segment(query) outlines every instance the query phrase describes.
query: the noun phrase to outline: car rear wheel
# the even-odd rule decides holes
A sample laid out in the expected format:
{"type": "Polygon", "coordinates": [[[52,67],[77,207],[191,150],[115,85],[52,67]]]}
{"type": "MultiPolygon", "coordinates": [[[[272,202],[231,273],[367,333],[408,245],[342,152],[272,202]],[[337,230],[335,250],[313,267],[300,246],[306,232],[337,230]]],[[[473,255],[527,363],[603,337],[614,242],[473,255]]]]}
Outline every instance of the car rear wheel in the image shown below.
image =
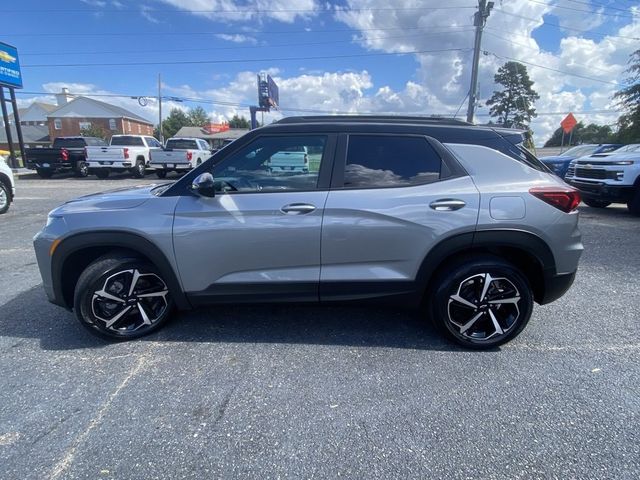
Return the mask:
{"type": "Polygon", "coordinates": [[[168,320],[173,306],[171,295],[165,282],[156,268],[146,261],[125,255],[108,255],[100,258],[87,267],[80,276],[75,289],[74,306],[77,318],[90,332],[103,338],[125,340],[136,338],[147,334],[155,330],[168,320]]]}
{"type": "Polygon", "coordinates": [[[49,179],[53,176],[53,172],[50,170],[41,169],[37,169],[37,173],[41,178],[45,179],[49,179]]]}
{"type": "Polygon", "coordinates": [[[88,176],[89,174],[89,168],[87,163],[85,162],[79,162],[76,168],[76,169],[75,173],[77,177],[79,177],[83,178],[88,176]]]}
{"type": "Polygon", "coordinates": [[[636,216],[640,216],[640,186],[636,186],[635,190],[634,195],[631,200],[627,203],[628,210],[634,215],[636,216]]]}
{"type": "Polygon", "coordinates": [[[140,160],[137,160],[136,164],[132,171],[134,178],[142,178],[145,176],[146,170],[144,160],[138,159],[140,160]]]}
{"type": "Polygon", "coordinates": [[[105,179],[109,177],[110,173],[109,169],[99,169],[95,171],[95,175],[100,179],[105,179]]]}
{"type": "Polygon", "coordinates": [[[157,177],[161,179],[162,179],[166,178],[167,174],[167,171],[165,170],[157,170],[156,173],[157,177]]]}
{"type": "Polygon", "coordinates": [[[588,206],[594,208],[605,208],[611,204],[611,202],[608,202],[599,200],[583,198],[582,201],[588,206]]]}
{"type": "Polygon", "coordinates": [[[0,214],[3,214],[7,212],[9,208],[11,200],[9,188],[2,182],[0,182],[0,214]]]}
{"type": "Polygon", "coordinates": [[[533,295],[528,281],[517,268],[498,257],[488,256],[469,257],[450,266],[441,272],[434,283],[435,287],[427,298],[431,317],[439,329],[452,340],[468,348],[481,349],[496,347],[516,337],[528,323],[533,309],[533,295]]]}

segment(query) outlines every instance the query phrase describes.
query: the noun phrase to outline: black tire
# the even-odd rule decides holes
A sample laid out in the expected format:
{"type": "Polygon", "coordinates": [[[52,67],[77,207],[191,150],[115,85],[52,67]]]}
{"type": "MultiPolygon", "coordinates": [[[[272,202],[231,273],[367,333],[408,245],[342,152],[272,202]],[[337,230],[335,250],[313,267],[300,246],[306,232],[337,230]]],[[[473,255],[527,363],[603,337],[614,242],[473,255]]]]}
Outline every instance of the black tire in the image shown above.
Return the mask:
{"type": "Polygon", "coordinates": [[[582,201],[588,206],[594,208],[605,208],[611,204],[611,202],[601,201],[603,200],[597,200],[593,199],[583,198],[582,201]]]}
{"type": "Polygon", "coordinates": [[[110,170],[108,169],[97,169],[99,170],[95,170],[95,175],[100,179],[104,179],[108,178],[110,174],[110,170]]]}
{"type": "Polygon", "coordinates": [[[200,158],[198,158],[196,163],[196,167],[197,166],[201,165],[202,161],[200,158]]]}
{"type": "Polygon", "coordinates": [[[0,181],[0,214],[3,214],[7,212],[10,206],[11,202],[11,191],[9,187],[5,183],[0,181]]]}
{"type": "Polygon", "coordinates": [[[75,287],[74,306],[76,316],[82,325],[95,335],[111,340],[129,340],[149,334],[162,326],[170,317],[173,306],[171,295],[164,281],[155,267],[146,261],[127,254],[113,254],[101,257],[88,266],[81,274],[75,287]],[[131,283],[135,278],[136,282],[131,289],[131,283]],[[150,293],[157,294],[150,297],[150,293]]]}
{"type": "Polygon", "coordinates": [[[53,171],[49,170],[41,169],[37,169],[37,174],[43,179],[50,179],[53,175],[53,171]]]}
{"type": "Polygon", "coordinates": [[[640,216],[640,185],[637,185],[633,196],[631,200],[627,203],[627,207],[630,213],[636,216],[640,216]]]}
{"type": "Polygon", "coordinates": [[[161,179],[162,179],[166,178],[167,174],[167,171],[165,170],[157,170],[156,173],[157,177],[161,179]]]}
{"type": "Polygon", "coordinates": [[[89,167],[87,163],[85,162],[79,162],[76,167],[75,172],[75,176],[77,177],[84,178],[88,176],[89,174],[89,167]]]}
{"type": "Polygon", "coordinates": [[[136,162],[135,166],[133,167],[132,172],[134,178],[144,178],[144,177],[146,173],[146,169],[144,160],[140,159],[139,158],[136,162]]]}
{"type": "Polygon", "coordinates": [[[498,257],[485,255],[464,257],[440,271],[433,282],[434,286],[426,299],[430,316],[440,331],[453,341],[465,347],[475,349],[487,349],[496,347],[513,339],[520,333],[529,321],[533,308],[533,294],[527,278],[514,266],[498,257]],[[489,286],[484,290],[488,274],[490,282],[489,286]],[[503,302],[508,299],[512,302],[503,302]]]}

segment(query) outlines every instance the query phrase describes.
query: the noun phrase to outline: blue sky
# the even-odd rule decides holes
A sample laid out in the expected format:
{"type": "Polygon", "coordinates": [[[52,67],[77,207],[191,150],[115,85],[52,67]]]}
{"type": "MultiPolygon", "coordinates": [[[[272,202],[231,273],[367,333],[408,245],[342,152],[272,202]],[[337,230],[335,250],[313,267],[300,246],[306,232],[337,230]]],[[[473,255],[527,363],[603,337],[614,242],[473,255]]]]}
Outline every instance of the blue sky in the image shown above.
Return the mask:
{"type": "MultiPolygon", "coordinates": [[[[352,0],[336,3],[321,3],[315,0],[58,0],[54,2],[4,0],[3,5],[4,30],[0,39],[18,47],[23,66],[24,92],[43,92],[20,96],[22,105],[34,98],[52,102],[51,93],[66,85],[73,93],[94,94],[155,95],[158,73],[162,74],[164,95],[202,99],[201,105],[218,120],[237,113],[249,116],[245,105],[256,101],[255,73],[268,70],[279,82],[282,111],[271,116],[296,114],[305,109],[332,112],[450,114],[466,111],[465,97],[468,93],[475,0],[415,1],[352,0]],[[202,61],[201,64],[139,65],[143,63],[202,61]],[[63,66],[69,64],[98,64],[90,66],[63,66]]],[[[640,45],[640,5],[628,0],[506,0],[496,3],[485,29],[479,81],[481,99],[486,100],[494,89],[493,76],[497,68],[510,58],[525,61],[541,97],[536,106],[541,115],[532,123],[537,143],[542,143],[569,110],[585,122],[614,123],[617,113],[610,96],[622,85],[628,55],[640,45]]],[[[128,97],[108,99],[152,119],[158,117],[155,102],[142,109],[128,97]]],[[[486,121],[487,107],[478,108],[478,121],[486,121]]],[[[174,106],[194,106],[198,102],[183,102],[174,106]]]]}

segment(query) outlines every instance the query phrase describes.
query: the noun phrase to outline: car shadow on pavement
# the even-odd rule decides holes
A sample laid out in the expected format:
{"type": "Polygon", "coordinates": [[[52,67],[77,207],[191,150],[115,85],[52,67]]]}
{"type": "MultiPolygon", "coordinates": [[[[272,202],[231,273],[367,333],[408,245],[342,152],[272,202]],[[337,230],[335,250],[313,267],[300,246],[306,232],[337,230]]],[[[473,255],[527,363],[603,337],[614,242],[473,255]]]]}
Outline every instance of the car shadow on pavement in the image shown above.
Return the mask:
{"type": "MultiPolygon", "coordinates": [[[[225,305],[175,314],[169,323],[157,332],[142,338],[138,341],[177,342],[264,343],[306,344],[384,347],[432,350],[465,351],[444,339],[419,311],[370,306],[271,305],[225,305]]],[[[45,350],[68,350],[105,347],[111,343],[91,335],[81,326],[72,313],[48,303],[40,285],[20,294],[0,307],[2,312],[0,319],[0,336],[19,339],[39,339],[41,348],[45,350]]]]}

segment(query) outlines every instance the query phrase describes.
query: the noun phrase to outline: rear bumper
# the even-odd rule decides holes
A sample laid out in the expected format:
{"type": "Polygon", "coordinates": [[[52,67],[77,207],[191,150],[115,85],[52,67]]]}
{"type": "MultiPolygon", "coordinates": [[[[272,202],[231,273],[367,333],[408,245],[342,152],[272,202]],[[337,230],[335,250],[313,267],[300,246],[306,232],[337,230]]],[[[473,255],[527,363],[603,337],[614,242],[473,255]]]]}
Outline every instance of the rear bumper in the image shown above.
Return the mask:
{"type": "Polygon", "coordinates": [[[69,162],[58,162],[26,162],[26,168],[33,170],[43,170],[64,171],[73,170],[75,167],[75,163],[69,162]]]}
{"type": "Polygon", "coordinates": [[[550,303],[562,297],[569,289],[572,285],[575,279],[576,272],[571,273],[556,275],[545,275],[544,290],[543,294],[538,303],[542,305],[550,303]]]}
{"type": "Polygon", "coordinates": [[[589,182],[569,179],[565,179],[566,182],[579,190],[583,197],[592,199],[612,202],[625,203],[630,201],[634,193],[634,187],[629,185],[623,186],[615,185],[611,185],[601,182],[589,182]]]}
{"type": "Polygon", "coordinates": [[[161,170],[171,170],[169,171],[178,170],[189,170],[193,168],[190,163],[157,163],[151,162],[149,167],[161,170]]]}

